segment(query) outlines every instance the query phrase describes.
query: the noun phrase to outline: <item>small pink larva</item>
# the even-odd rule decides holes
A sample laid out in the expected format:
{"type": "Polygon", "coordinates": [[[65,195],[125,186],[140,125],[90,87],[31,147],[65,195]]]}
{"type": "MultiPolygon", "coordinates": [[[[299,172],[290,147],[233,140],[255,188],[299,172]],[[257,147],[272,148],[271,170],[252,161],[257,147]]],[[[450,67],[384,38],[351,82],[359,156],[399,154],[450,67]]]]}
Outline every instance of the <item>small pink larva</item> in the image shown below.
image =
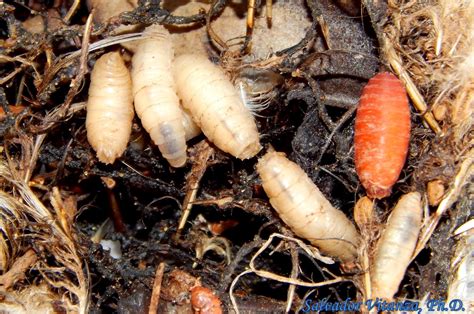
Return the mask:
{"type": "Polygon", "coordinates": [[[246,159],[255,156],[261,149],[257,127],[252,115],[242,102],[237,91],[221,69],[212,63],[204,56],[200,55],[186,54],[175,58],[174,71],[178,94],[182,101],[183,106],[191,115],[193,119],[209,140],[222,150],[240,159],[246,159]]]}
{"type": "Polygon", "coordinates": [[[86,128],[88,141],[97,153],[97,156],[100,161],[107,164],[112,163],[123,154],[127,146],[131,133],[132,122],[134,114],[132,95],[132,86],[129,72],[121,56],[118,52],[111,52],[100,57],[95,64],[91,74],[91,80],[87,105],[86,128]]]}
{"type": "Polygon", "coordinates": [[[191,289],[191,304],[195,313],[206,314],[221,314],[223,313],[222,309],[222,305],[220,299],[208,288],[200,286],[196,286],[191,289]]]}

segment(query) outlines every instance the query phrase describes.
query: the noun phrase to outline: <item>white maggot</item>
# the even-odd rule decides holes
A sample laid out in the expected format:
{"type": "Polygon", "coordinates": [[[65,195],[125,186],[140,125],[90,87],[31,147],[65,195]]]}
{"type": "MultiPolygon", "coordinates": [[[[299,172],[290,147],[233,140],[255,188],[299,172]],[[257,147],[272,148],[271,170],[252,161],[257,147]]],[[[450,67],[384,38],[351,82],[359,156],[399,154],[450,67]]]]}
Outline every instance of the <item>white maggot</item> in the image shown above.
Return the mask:
{"type": "Polygon", "coordinates": [[[176,91],[172,70],[174,54],[173,45],[168,31],[162,25],[154,25],[147,28],[144,33],[148,38],[144,39],[139,42],[132,60],[132,70],[133,92],[135,104],[135,109],[144,127],[163,155],[173,167],[183,167],[186,162],[186,144],[183,117],[176,91]]]}
{"type": "Polygon", "coordinates": [[[100,161],[107,164],[112,163],[122,155],[127,146],[131,133],[132,120],[134,115],[132,97],[132,85],[129,72],[122,58],[118,52],[111,52],[100,57],[95,64],[91,74],[91,80],[87,105],[86,128],[88,141],[97,153],[97,156],[100,161]]]}
{"type": "Polygon", "coordinates": [[[280,217],[293,231],[297,235],[308,240],[314,245],[319,248],[322,253],[338,258],[345,263],[351,263],[357,258],[360,241],[360,237],[353,223],[339,210],[334,208],[308,176],[297,164],[287,159],[283,153],[273,152],[268,152],[258,161],[257,170],[262,180],[263,187],[270,200],[271,204],[278,213],[280,217]]]}
{"type": "Polygon", "coordinates": [[[384,231],[376,246],[375,255],[372,263],[371,272],[372,298],[381,298],[387,300],[391,300],[397,291],[400,284],[404,276],[415,249],[421,227],[423,211],[420,192],[411,192],[401,197],[390,216],[384,231]]]}
{"type": "Polygon", "coordinates": [[[199,55],[186,54],[176,58],[174,66],[174,74],[178,93],[185,109],[189,111],[193,119],[209,140],[222,150],[240,159],[246,159],[255,156],[261,149],[257,127],[251,113],[242,102],[237,91],[221,69],[209,61],[205,56],[199,55]]]}

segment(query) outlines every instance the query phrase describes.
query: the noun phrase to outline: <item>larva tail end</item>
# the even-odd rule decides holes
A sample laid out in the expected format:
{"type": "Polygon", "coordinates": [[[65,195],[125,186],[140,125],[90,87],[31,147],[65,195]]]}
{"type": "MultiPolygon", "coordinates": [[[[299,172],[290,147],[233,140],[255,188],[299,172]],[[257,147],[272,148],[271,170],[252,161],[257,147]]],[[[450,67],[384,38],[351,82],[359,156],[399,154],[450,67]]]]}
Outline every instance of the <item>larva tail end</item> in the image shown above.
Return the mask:
{"type": "Polygon", "coordinates": [[[101,162],[105,164],[113,164],[117,158],[121,155],[121,153],[119,154],[116,152],[109,149],[98,149],[97,152],[97,157],[99,160],[101,162]]]}
{"type": "Polygon", "coordinates": [[[175,168],[180,168],[186,165],[186,162],[187,158],[180,158],[176,159],[167,159],[170,165],[175,168]]]}
{"type": "Polygon", "coordinates": [[[251,158],[255,156],[262,148],[262,147],[258,141],[257,142],[253,142],[247,145],[238,156],[235,156],[238,158],[242,160],[251,158]]]}
{"type": "Polygon", "coordinates": [[[381,199],[386,197],[390,195],[391,193],[391,187],[384,187],[375,185],[371,185],[366,187],[367,196],[372,199],[381,199]]]}

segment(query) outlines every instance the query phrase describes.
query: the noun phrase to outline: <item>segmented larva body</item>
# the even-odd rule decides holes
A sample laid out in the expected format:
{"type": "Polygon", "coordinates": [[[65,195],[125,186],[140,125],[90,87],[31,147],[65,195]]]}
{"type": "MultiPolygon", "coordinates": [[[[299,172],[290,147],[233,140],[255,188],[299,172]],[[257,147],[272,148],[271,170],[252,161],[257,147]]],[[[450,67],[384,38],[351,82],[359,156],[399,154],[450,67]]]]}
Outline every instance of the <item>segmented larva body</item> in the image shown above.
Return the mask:
{"type": "Polygon", "coordinates": [[[132,89],[132,85],[129,72],[121,56],[118,52],[113,52],[102,55],[96,62],[91,74],[91,80],[87,105],[86,128],[88,141],[95,150],[100,161],[107,164],[112,163],[123,154],[127,146],[131,133],[132,122],[134,114],[133,108],[132,89]]]}
{"type": "Polygon", "coordinates": [[[422,222],[423,209],[421,202],[421,195],[417,192],[412,192],[402,196],[393,210],[389,218],[383,233],[377,244],[372,264],[371,272],[372,298],[379,298],[391,300],[397,291],[412,257],[418,238],[422,222]]]}
{"type": "Polygon", "coordinates": [[[186,162],[186,144],[182,110],[180,108],[172,72],[172,66],[174,55],[174,50],[169,32],[162,25],[154,25],[147,28],[143,33],[150,37],[139,42],[132,60],[132,75],[135,109],[144,127],[163,155],[173,167],[183,167],[186,162]]]}
{"type": "Polygon", "coordinates": [[[254,156],[261,150],[258,131],[253,117],[240,98],[237,91],[221,69],[209,61],[205,56],[186,54],[175,59],[174,71],[178,92],[185,109],[189,111],[194,120],[209,140],[222,150],[240,159],[246,159],[254,156]]]}
{"type": "Polygon", "coordinates": [[[271,204],[278,213],[280,217],[293,231],[297,235],[308,240],[314,245],[319,248],[321,252],[340,259],[345,263],[350,263],[357,258],[357,250],[359,245],[360,237],[353,223],[339,210],[333,207],[303,170],[295,163],[287,159],[283,153],[269,152],[257,162],[257,170],[262,180],[263,187],[270,200],[271,204]]]}
{"type": "Polygon", "coordinates": [[[404,165],[408,149],[410,134],[410,111],[406,91],[400,80],[391,73],[380,73],[373,77],[364,88],[360,100],[357,111],[355,123],[355,167],[361,182],[370,198],[382,198],[390,195],[392,187],[397,180],[404,165]]]}

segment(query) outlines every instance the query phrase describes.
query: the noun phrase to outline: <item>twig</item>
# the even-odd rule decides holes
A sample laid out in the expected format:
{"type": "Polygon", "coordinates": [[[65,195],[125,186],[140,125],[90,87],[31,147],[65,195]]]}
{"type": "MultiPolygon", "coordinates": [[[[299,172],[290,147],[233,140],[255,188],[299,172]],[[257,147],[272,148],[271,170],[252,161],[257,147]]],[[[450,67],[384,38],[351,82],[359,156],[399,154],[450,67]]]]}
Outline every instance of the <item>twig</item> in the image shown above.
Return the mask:
{"type": "Polygon", "coordinates": [[[79,8],[81,0],[74,0],[73,4],[72,5],[64,18],[64,22],[68,25],[70,20],[77,10],[79,8]]]}
{"type": "Polygon", "coordinates": [[[255,265],[255,261],[258,256],[270,246],[274,238],[284,239],[295,243],[304,250],[303,251],[311,257],[321,261],[327,264],[333,264],[334,262],[331,258],[325,257],[319,254],[319,252],[314,248],[312,249],[301,240],[280,234],[276,233],[273,233],[260,249],[255,253],[250,262],[249,265],[250,270],[247,270],[239,274],[232,282],[229,292],[229,296],[234,309],[237,314],[239,313],[236,301],[233,292],[234,288],[241,277],[247,274],[254,273],[259,276],[265,278],[270,279],[289,284],[307,287],[319,287],[349,280],[342,277],[334,276],[334,279],[326,280],[322,282],[312,282],[302,281],[292,277],[290,278],[286,277],[266,271],[256,269],[255,265]]]}
{"type": "MultiPolygon", "coordinates": [[[[331,258],[320,255],[318,251],[314,248],[312,249],[302,241],[298,239],[280,234],[274,232],[265,243],[256,253],[252,258],[249,265],[250,269],[257,274],[261,274],[264,278],[270,274],[272,278],[279,281],[288,283],[292,284],[296,284],[304,286],[313,287],[319,286],[319,284],[311,282],[305,282],[297,280],[293,280],[288,278],[276,275],[265,271],[261,271],[255,268],[255,261],[261,253],[267,249],[275,238],[285,239],[286,240],[295,242],[310,256],[324,263],[329,264],[334,264],[334,262],[331,258]]],[[[337,282],[342,281],[338,280],[337,282]]]]}
{"type": "Polygon", "coordinates": [[[250,270],[247,270],[241,273],[233,280],[229,290],[229,297],[231,301],[233,308],[236,314],[240,314],[236,300],[233,293],[234,289],[234,288],[241,277],[247,274],[250,274],[254,272],[250,270]]]}
{"type": "Polygon", "coordinates": [[[158,310],[162,282],[165,266],[166,264],[162,261],[157,268],[151,297],[148,314],[156,314],[158,310]]]}
{"type": "MultiPolygon", "coordinates": [[[[40,75],[37,70],[36,66],[33,62],[29,60],[18,56],[14,57],[10,57],[6,55],[0,55],[0,64],[4,63],[5,62],[18,62],[22,64],[18,67],[17,67],[10,73],[7,76],[0,78],[0,85],[4,85],[6,83],[14,77],[19,73],[26,69],[28,66],[31,67],[37,76],[40,77],[40,75]]],[[[39,51],[37,51],[32,53],[29,57],[33,60],[39,55],[39,51]]]]}
{"type": "Polygon", "coordinates": [[[255,4],[255,0],[248,0],[247,9],[246,31],[245,39],[241,49],[241,52],[245,53],[248,52],[248,48],[250,47],[251,39],[252,39],[254,22],[255,4]]]}
{"type": "Polygon", "coordinates": [[[408,93],[413,103],[416,108],[421,114],[423,118],[433,131],[438,135],[443,135],[441,128],[436,120],[433,115],[432,112],[428,111],[428,107],[423,97],[411,79],[407,71],[403,68],[402,62],[400,58],[395,51],[391,42],[389,38],[384,37],[384,49],[386,57],[394,71],[404,83],[406,87],[408,93]]]}
{"type": "Polygon", "coordinates": [[[66,114],[73,99],[76,95],[81,85],[83,78],[87,71],[87,65],[89,49],[90,36],[92,28],[92,24],[94,12],[94,8],[89,15],[87,20],[85,26],[82,43],[81,53],[79,65],[79,70],[77,75],[71,82],[70,87],[71,87],[66,97],[65,102],[63,106],[63,113],[66,114]]]}
{"type": "MultiPolygon", "coordinates": [[[[294,242],[290,242],[289,244],[290,248],[290,252],[292,261],[292,270],[290,276],[290,278],[295,279],[298,277],[299,267],[299,258],[297,250],[297,248],[294,242]]],[[[295,291],[296,287],[296,285],[292,284],[290,284],[287,293],[287,301],[286,314],[287,312],[288,314],[291,309],[292,304],[295,291]]]]}
{"type": "MultiPolygon", "coordinates": [[[[61,119],[65,117],[74,98],[78,92],[81,86],[84,77],[87,71],[87,63],[89,50],[89,46],[90,36],[92,28],[92,22],[94,11],[93,9],[89,16],[85,25],[81,51],[80,52],[79,68],[78,73],[75,78],[71,81],[69,90],[67,94],[66,98],[64,102],[58,110],[57,113],[58,118],[61,119]]],[[[43,125],[38,128],[41,133],[45,131],[54,125],[56,121],[45,118],[43,125]]],[[[48,79],[45,75],[42,86],[45,87],[44,82],[48,79]]],[[[48,73],[54,73],[54,71],[48,71],[48,73]]],[[[41,91],[41,85],[39,89],[41,91]]]]}
{"type": "Polygon", "coordinates": [[[272,18],[273,14],[272,11],[273,5],[273,1],[271,0],[266,0],[266,13],[267,25],[270,29],[272,25],[272,18]]]}
{"type": "Polygon", "coordinates": [[[243,258],[251,252],[256,248],[264,244],[264,241],[258,236],[256,236],[253,241],[244,244],[235,255],[234,259],[231,262],[227,267],[222,273],[221,281],[220,282],[219,291],[222,292],[226,290],[228,286],[231,281],[231,278],[234,273],[235,269],[239,266],[239,264],[243,259],[243,258]]]}
{"type": "Polygon", "coordinates": [[[229,49],[228,45],[215,33],[211,25],[211,20],[213,16],[213,12],[212,8],[216,6],[219,0],[214,0],[209,11],[206,16],[206,29],[208,34],[210,38],[214,41],[225,51],[229,49]]]}
{"type": "MultiPolygon", "coordinates": [[[[66,55],[61,59],[51,66],[47,71],[41,83],[38,88],[38,93],[41,94],[47,87],[57,72],[82,55],[82,49],[66,55]]],[[[147,37],[141,33],[131,33],[129,34],[124,34],[115,36],[111,36],[102,40],[96,42],[89,45],[88,49],[88,53],[117,44],[133,41],[147,37]]]]}
{"type": "Polygon", "coordinates": [[[109,202],[110,214],[111,214],[113,223],[116,231],[122,233],[125,231],[125,226],[123,222],[122,216],[119,204],[113,190],[116,184],[115,180],[111,178],[107,177],[101,177],[101,178],[107,189],[107,193],[109,202]]]}
{"type": "Polygon", "coordinates": [[[214,153],[214,149],[204,140],[196,145],[196,158],[187,181],[187,191],[182,207],[183,211],[178,227],[175,237],[178,238],[182,229],[183,229],[191,210],[198,191],[200,181],[202,178],[206,170],[208,165],[208,161],[214,153]]]}
{"type": "MultiPolygon", "coordinates": [[[[148,1],[142,6],[138,6],[134,11],[122,13],[118,22],[122,24],[153,24],[176,25],[182,25],[200,23],[205,23],[207,13],[199,13],[189,16],[174,16],[167,11],[160,8],[160,5],[153,5],[148,1]]],[[[210,9],[212,17],[219,15],[225,8],[227,0],[217,0],[214,6],[210,9]]]]}
{"type": "Polygon", "coordinates": [[[330,144],[333,137],[344,123],[353,115],[357,108],[357,106],[353,106],[352,108],[348,109],[340,119],[335,124],[332,131],[331,132],[327,138],[325,144],[321,150],[320,154],[317,161],[315,165],[319,165],[326,151],[330,144]]]}

